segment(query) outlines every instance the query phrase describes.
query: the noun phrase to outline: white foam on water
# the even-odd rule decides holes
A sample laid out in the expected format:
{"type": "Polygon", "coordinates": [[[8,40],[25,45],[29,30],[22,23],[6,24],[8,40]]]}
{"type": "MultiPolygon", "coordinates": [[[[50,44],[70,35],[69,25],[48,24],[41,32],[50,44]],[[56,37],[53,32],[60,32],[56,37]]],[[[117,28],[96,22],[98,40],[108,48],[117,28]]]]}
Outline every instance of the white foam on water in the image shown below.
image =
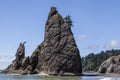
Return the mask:
{"type": "Polygon", "coordinates": [[[20,74],[8,74],[11,75],[22,75],[20,74]]]}
{"type": "Polygon", "coordinates": [[[43,72],[41,72],[37,75],[49,76],[50,75],[43,72]]]}
{"type": "Polygon", "coordinates": [[[98,79],[101,80],[119,80],[117,79],[111,78],[105,77],[107,78],[98,79]]]}

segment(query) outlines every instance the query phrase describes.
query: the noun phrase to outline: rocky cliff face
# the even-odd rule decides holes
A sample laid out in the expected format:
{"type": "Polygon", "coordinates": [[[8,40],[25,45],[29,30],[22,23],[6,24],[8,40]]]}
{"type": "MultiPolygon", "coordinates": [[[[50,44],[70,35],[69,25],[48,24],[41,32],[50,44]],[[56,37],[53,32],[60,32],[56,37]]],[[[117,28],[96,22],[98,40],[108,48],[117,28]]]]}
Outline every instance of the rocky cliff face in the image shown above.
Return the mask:
{"type": "Polygon", "coordinates": [[[18,49],[16,54],[16,58],[13,62],[4,72],[5,73],[12,73],[16,72],[22,74],[36,74],[42,72],[47,73],[45,74],[56,75],[81,75],[82,71],[81,59],[78,48],[77,47],[74,39],[72,34],[70,25],[66,22],[64,20],[60,14],[57,11],[55,7],[52,7],[50,13],[49,13],[47,21],[45,27],[45,32],[44,41],[39,45],[38,46],[31,56],[32,57],[24,57],[24,44],[21,44],[20,45],[18,49]],[[18,66],[19,64],[19,67],[15,67],[15,65],[18,66]],[[20,49],[21,45],[23,49],[20,49]],[[19,57],[20,55],[20,59],[19,57]]]}
{"type": "Polygon", "coordinates": [[[120,55],[116,56],[111,57],[105,61],[100,65],[99,70],[98,72],[101,73],[109,73],[107,74],[111,73],[115,73],[120,74],[120,55]]]}

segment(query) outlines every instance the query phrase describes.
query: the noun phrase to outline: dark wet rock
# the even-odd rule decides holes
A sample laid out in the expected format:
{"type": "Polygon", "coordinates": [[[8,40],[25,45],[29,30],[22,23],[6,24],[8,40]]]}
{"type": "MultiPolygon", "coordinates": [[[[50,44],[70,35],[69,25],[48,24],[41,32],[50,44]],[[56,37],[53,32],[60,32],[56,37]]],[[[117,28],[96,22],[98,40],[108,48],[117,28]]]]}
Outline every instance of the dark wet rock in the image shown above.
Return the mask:
{"type": "Polygon", "coordinates": [[[106,60],[100,65],[99,70],[98,72],[101,73],[108,73],[106,74],[113,73],[117,74],[115,73],[120,74],[120,55],[116,56],[114,56],[109,58],[109,59],[106,60]]]}
{"type": "Polygon", "coordinates": [[[30,62],[29,57],[25,57],[22,61],[22,62],[21,66],[23,70],[27,68],[30,64],[30,62]]]}
{"type": "MultiPolygon", "coordinates": [[[[44,41],[39,45],[38,46],[30,57],[25,57],[25,54],[21,54],[24,53],[24,47],[19,47],[17,51],[16,58],[10,66],[10,69],[9,67],[4,71],[5,73],[9,73],[9,71],[6,72],[6,70],[12,69],[17,70],[21,70],[21,73],[24,74],[37,74],[42,72],[51,75],[81,75],[82,71],[81,58],[79,52],[79,51],[76,44],[74,39],[73,34],[71,31],[71,26],[66,22],[64,20],[60,14],[58,12],[55,7],[52,7],[48,16],[48,18],[45,27],[45,32],[44,41]],[[14,65],[15,63],[16,67],[14,65]],[[17,61],[18,60],[20,61],[17,61]]],[[[19,45],[24,45],[22,44],[21,44],[19,45]]],[[[10,73],[15,73],[13,72],[12,72],[10,73]]]]}

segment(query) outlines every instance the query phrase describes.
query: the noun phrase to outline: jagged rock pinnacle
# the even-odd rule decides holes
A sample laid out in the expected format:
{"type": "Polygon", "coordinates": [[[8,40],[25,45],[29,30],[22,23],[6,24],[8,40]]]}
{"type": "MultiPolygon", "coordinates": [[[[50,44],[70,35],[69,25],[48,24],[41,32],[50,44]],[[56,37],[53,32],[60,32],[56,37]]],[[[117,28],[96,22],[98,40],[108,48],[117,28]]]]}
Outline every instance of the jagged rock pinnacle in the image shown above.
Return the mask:
{"type": "Polygon", "coordinates": [[[50,14],[49,12],[49,17],[50,17],[57,13],[56,7],[51,7],[50,14]]]}
{"type": "Polygon", "coordinates": [[[71,32],[71,27],[66,23],[62,17],[58,12],[55,7],[51,7],[50,14],[49,12],[48,18],[46,22],[45,29],[45,33],[44,40],[36,49],[31,56],[31,57],[26,58],[21,60],[20,67],[16,69],[14,69],[14,63],[13,63],[3,72],[8,73],[13,73],[28,74],[37,74],[43,72],[50,75],[81,75],[82,71],[81,58],[79,52],[79,51],[75,42],[72,31],[71,32]]]}

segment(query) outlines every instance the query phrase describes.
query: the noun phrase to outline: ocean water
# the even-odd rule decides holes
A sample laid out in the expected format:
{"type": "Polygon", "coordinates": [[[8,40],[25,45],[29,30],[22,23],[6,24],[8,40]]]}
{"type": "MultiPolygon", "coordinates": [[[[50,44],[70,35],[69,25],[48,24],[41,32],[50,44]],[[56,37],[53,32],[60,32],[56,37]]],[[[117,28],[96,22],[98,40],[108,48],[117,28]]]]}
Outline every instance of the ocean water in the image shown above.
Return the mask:
{"type": "Polygon", "coordinates": [[[120,80],[120,76],[47,76],[33,75],[21,75],[7,74],[0,74],[0,80],[120,80]]]}

